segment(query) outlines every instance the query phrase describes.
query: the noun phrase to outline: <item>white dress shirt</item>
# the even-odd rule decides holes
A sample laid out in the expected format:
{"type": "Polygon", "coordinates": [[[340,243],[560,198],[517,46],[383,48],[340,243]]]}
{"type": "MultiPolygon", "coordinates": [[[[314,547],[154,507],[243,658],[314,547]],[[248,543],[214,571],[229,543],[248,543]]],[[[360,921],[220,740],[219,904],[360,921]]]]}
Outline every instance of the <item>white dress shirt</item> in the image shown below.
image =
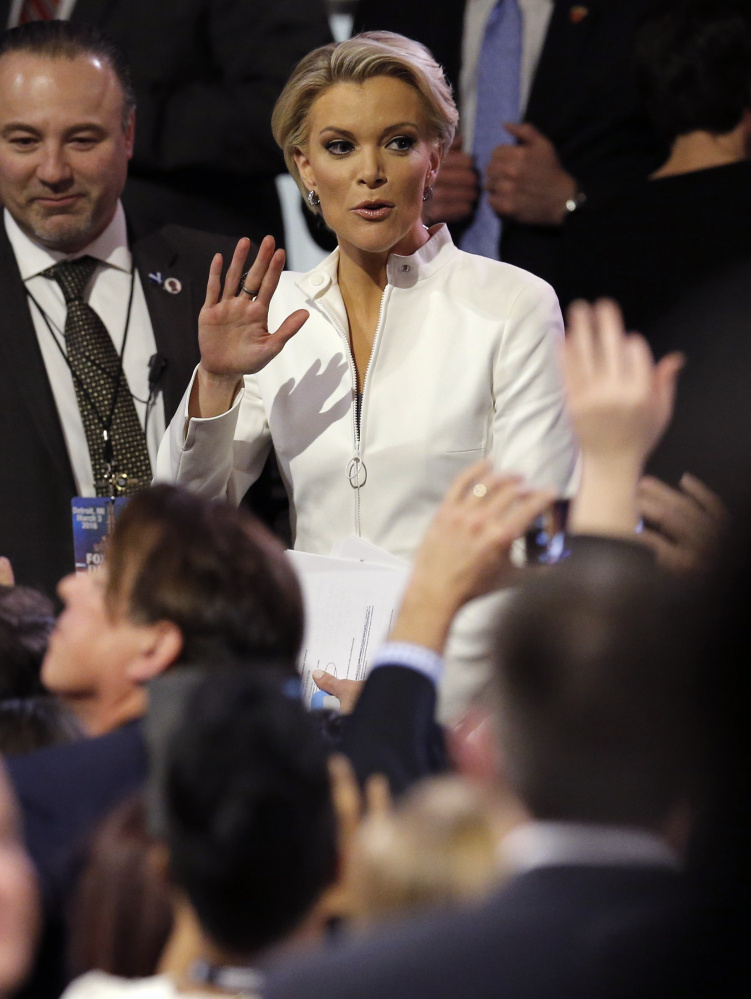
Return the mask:
{"type": "MultiPolygon", "coordinates": [[[[13,0],[10,10],[7,27],[14,27],[18,25],[22,7],[24,0],[13,0]]],[[[75,5],[76,0],[62,0],[56,15],[56,19],[61,20],[66,20],[70,18],[73,9],[75,5]]]]}
{"type": "MultiPolygon", "coordinates": [[[[472,149],[477,101],[477,87],[478,65],[486,23],[497,0],[466,0],[462,48],[462,60],[459,87],[460,130],[463,140],[463,149],[469,153],[472,149]]],[[[520,77],[520,100],[522,117],[526,108],[533,79],[542,50],[555,0],[518,0],[522,21],[522,55],[520,77]]]]}
{"type": "Polygon", "coordinates": [[[682,867],[678,855],[663,839],[643,829],[568,822],[544,821],[532,821],[516,827],[505,836],[500,845],[502,866],[511,873],[520,873],[541,867],[556,866],[653,866],[678,870],[682,867]]]}
{"type": "MultiPolygon", "coordinates": [[[[92,467],[85,433],[78,405],[73,378],[66,360],[64,332],[66,308],[61,288],[55,280],[41,276],[42,271],[64,259],[89,255],[102,262],[90,284],[86,299],[108,328],[118,354],[122,350],[131,285],[132,257],[128,246],[125,214],[119,203],[114,217],[102,234],[79,253],[68,255],[46,249],[28,237],[5,209],[4,224],[26,289],[49,319],[52,332],[35,304],[29,298],[29,307],[59,416],[78,492],[82,496],[95,496],[92,467]]],[[[140,421],[144,425],[148,395],[148,361],[156,351],[154,334],[140,279],[136,271],[126,348],[122,359],[124,371],[140,421]]],[[[163,401],[159,393],[150,413],[147,431],[147,443],[153,467],[165,424],[163,401]]]]}

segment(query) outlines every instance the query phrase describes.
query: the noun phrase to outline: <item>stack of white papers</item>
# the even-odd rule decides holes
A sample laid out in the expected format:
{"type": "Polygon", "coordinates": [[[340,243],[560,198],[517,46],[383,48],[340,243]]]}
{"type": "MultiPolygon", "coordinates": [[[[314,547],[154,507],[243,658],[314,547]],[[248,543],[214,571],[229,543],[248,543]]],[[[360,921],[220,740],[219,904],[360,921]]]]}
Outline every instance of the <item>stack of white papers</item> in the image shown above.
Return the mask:
{"type": "Polygon", "coordinates": [[[367,542],[352,536],[336,543],[330,557],[289,550],[288,555],[299,577],[303,593],[306,620],[305,631],[299,666],[302,678],[304,703],[314,708],[329,707],[334,699],[318,689],[311,676],[314,670],[321,669],[339,678],[361,680],[366,676],[374,654],[389,634],[411,569],[406,562],[367,542]]]}

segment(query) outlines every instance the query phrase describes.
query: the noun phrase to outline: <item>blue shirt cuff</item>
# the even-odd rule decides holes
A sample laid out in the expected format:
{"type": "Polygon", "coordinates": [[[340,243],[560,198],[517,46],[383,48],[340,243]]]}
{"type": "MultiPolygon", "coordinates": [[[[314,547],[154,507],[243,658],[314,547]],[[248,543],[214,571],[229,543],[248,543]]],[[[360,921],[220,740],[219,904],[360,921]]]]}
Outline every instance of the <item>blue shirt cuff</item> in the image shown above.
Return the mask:
{"type": "Polygon", "coordinates": [[[436,685],[440,682],[444,667],[443,657],[436,652],[423,646],[405,642],[386,642],[379,649],[375,655],[371,667],[371,671],[381,666],[397,666],[412,669],[428,677],[436,685]]]}

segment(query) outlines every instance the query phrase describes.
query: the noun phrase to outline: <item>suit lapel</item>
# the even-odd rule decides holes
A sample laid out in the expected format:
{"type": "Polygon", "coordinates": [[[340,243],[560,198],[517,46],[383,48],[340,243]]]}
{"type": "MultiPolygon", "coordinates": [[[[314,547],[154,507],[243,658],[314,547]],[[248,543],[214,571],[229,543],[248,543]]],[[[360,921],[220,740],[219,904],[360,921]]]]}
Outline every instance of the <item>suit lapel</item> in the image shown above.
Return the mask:
{"type": "Polygon", "coordinates": [[[179,252],[159,231],[133,243],[132,249],[150,316],[158,352],[167,359],[162,388],[167,423],[176,410],[193,370],[199,359],[197,339],[197,305],[194,301],[194,291],[188,271],[181,262],[179,252]],[[176,279],[181,289],[176,293],[167,292],[164,282],[169,278],[176,279]]]}
{"type": "Polygon", "coordinates": [[[3,275],[2,318],[0,329],[0,372],[19,386],[18,394],[27,410],[30,424],[36,428],[52,463],[70,484],[71,492],[76,491],[61,425],[31,316],[21,276],[0,213],[0,275],[3,275]]]}

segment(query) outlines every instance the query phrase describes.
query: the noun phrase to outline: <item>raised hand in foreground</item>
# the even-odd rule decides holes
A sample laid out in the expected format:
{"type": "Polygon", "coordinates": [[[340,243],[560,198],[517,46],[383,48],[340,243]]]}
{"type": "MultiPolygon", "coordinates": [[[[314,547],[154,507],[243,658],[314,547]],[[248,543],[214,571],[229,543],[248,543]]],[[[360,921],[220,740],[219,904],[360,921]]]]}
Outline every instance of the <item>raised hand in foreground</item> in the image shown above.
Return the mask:
{"type": "Polygon", "coordinates": [[[665,432],[672,415],[678,375],[684,363],[683,354],[671,353],[655,363],[647,342],[638,334],[626,334],[619,306],[615,302],[603,300],[592,305],[576,301],[568,311],[567,337],[563,347],[563,368],[569,412],[582,449],[582,481],[571,510],[569,525],[570,532],[612,535],[633,535],[639,519],[636,503],[636,490],[647,458],[665,432]]]}
{"type": "Polygon", "coordinates": [[[223,285],[221,280],[222,256],[217,252],[210,267],[205,303],[199,315],[199,346],[201,358],[190,401],[190,415],[198,417],[216,416],[229,410],[244,375],[257,373],[275,357],[302,326],[310,314],[304,310],[298,310],[288,317],[275,333],[270,333],[268,326],[268,308],[284,267],[285,255],[283,249],[275,250],[274,238],[268,235],[262,242],[255,260],[238,292],[250,241],[244,238],[238,242],[223,285]]]}
{"type": "Polygon", "coordinates": [[[528,489],[519,476],[493,474],[490,462],[484,461],[469,467],[455,479],[432,521],[416,555],[411,577],[390,640],[412,642],[442,653],[453,617],[466,602],[507,585],[514,572],[510,557],[511,546],[555,498],[553,491],[528,489]]]}

